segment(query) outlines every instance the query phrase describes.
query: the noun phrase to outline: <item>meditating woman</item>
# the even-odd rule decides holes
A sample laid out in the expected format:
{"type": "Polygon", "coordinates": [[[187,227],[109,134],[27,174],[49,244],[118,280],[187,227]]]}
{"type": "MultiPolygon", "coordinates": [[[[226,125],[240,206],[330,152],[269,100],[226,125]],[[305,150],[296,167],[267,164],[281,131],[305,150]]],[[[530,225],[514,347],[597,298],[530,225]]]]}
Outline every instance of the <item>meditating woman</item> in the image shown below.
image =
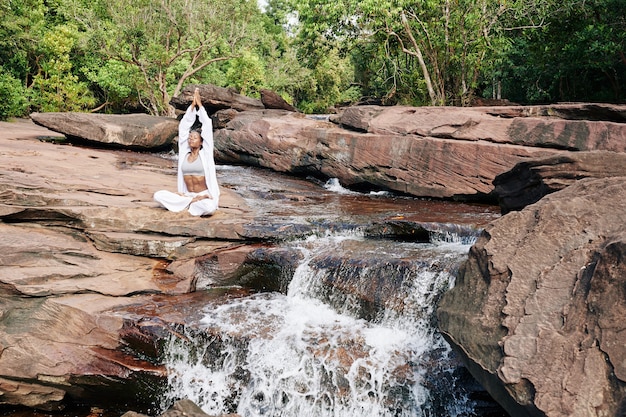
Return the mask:
{"type": "Polygon", "coordinates": [[[220,192],[216,177],[216,172],[213,154],[214,147],[213,140],[212,122],[202,104],[198,89],[196,88],[192,102],[181,121],[179,125],[179,140],[178,176],[177,181],[178,193],[165,190],[157,191],[153,199],[169,210],[175,212],[179,212],[186,209],[194,216],[211,215],[218,209],[218,205],[220,192]],[[202,124],[201,132],[191,129],[196,120],[196,115],[202,124]]]}

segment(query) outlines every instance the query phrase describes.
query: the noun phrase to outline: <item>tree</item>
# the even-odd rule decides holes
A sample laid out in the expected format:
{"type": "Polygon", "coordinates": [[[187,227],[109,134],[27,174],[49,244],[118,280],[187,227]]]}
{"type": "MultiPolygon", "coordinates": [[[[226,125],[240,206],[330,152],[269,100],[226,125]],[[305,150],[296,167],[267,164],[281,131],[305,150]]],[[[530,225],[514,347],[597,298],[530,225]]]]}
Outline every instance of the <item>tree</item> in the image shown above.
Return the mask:
{"type": "Polygon", "coordinates": [[[255,2],[248,0],[233,0],[229,1],[213,0],[193,2],[189,0],[100,0],[95,3],[84,0],[66,0],[64,10],[67,15],[80,24],[92,36],[92,40],[104,57],[132,69],[125,72],[135,74],[134,83],[139,101],[152,114],[173,114],[173,109],[169,104],[170,97],[179,94],[185,83],[212,64],[238,57],[240,51],[253,42],[253,36],[259,32],[251,27],[260,14],[255,2]]]}
{"type": "Polygon", "coordinates": [[[523,30],[520,36],[514,38],[501,68],[503,84],[503,89],[509,98],[517,102],[528,103],[563,101],[600,101],[619,102],[626,99],[626,3],[621,0],[573,0],[562,2],[548,18],[541,30],[523,30]]]}
{"type": "Polygon", "coordinates": [[[26,90],[18,79],[0,67],[0,120],[6,120],[12,117],[19,116],[23,116],[27,107],[26,90]]]}
{"type": "Polygon", "coordinates": [[[52,27],[45,31],[40,41],[38,50],[40,54],[38,58],[37,71],[30,85],[31,106],[41,111],[78,111],[87,109],[95,105],[95,100],[86,83],[79,80],[78,76],[73,73],[73,65],[71,59],[71,53],[79,36],[75,27],[66,24],[52,27]]]}
{"type": "MultiPolygon", "coordinates": [[[[369,73],[386,73],[387,96],[412,88],[424,89],[432,105],[458,104],[465,105],[470,103],[490,62],[496,58],[506,46],[508,33],[523,20],[525,25],[541,26],[547,13],[544,1],[534,0],[325,0],[304,2],[299,8],[305,29],[301,32],[313,49],[319,50],[330,43],[342,44],[352,49],[377,51],[376,58],[369,61],[380,68],[368,68],[369,73]],[[418,71],[422,79],[415,83],[415,77],[408,74],[418,71]],[[406,86],[406,80],[413,80],[413,86],[406,86]],[[371,48],[372,43],[379,44],[380,48],[371,48]]],[[[422,96],[421,91],[415,91],[414,97],[422,96]]]]}

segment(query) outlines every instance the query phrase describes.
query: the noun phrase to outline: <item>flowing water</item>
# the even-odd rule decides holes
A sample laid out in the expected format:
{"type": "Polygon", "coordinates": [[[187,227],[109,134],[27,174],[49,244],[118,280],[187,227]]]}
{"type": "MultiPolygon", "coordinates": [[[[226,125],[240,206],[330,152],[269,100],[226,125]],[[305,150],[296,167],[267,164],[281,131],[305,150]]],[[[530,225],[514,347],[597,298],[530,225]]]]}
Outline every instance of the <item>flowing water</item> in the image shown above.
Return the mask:
{"type": "Polygon", "coordinates": [[[362,194],[347,191],[335,180],[316,185],[308,181],[283,178],[290,186],[280,187],[276,175],[241,167],[220,167],[221,183],[249,196],[249,204],[257,204],[274,219],[340,219],[359,226],[386,218],[460,225],[462,233],[451,232],[449,227],[433,230],[428,243],[367,238],[358,226],[338,231],[322,230],[300,239],[281,242],[281,246],[299,254],[299,262],[285,292],[253,292],[250,296],[227,299],[205,308],[203,319],[183,336],[170,339],[166,360],[170,377],[162,408],[181,398],[190,398],[212,416],[235,412],[243,416],[343,417],[364,416],[477,416],[477,404],[471,397],[462,368],[437,330],[434,315],[437,300],[454,282],[454,273],[464,259],[482,224],[498,216],[494,208],[400,197],[385,193],[362,194]]]}

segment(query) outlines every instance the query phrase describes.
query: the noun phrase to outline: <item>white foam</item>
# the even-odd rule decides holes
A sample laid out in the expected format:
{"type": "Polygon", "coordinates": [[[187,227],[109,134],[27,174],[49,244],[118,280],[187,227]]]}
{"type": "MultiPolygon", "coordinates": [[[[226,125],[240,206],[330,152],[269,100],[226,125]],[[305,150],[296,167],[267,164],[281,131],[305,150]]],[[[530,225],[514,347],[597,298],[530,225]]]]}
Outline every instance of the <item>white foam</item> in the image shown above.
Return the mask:
{"type": "MultiPolygon", "coordinates": [[[[360,237],[334,235],[307,239],[301,243],[304,259],[297,269],[287,294],[266,293],[233,300],[207,311],[202,323],[207,334],[215,336],[202,341],[180,339],[172,340],[167,361],[171,385],[165,401],[188,397],[209,414],[216,415],[236,412],[243,416],[327,417],[386,416],[414,417],[426,415],[431,395],[424,381],[429,353],[435,351],[444,358],[449,347],[430,325],[437,291],[450,285],[451,277],[444,271],[436,273],[425,267],[406,279],[403,289],[408,294],[402,299],[405,309],[391,308],[375,321],[366,321],[350,314],[351,306],[347,302],[340,309],[321,302],[318,292],[328,290],[316,285],[321,275],[307,263],[321,250],[339,250],[342,242],[360,237]]],[[[440,261],[447,256],[460,256],[456,251],[443,252],[440,261]]]]}

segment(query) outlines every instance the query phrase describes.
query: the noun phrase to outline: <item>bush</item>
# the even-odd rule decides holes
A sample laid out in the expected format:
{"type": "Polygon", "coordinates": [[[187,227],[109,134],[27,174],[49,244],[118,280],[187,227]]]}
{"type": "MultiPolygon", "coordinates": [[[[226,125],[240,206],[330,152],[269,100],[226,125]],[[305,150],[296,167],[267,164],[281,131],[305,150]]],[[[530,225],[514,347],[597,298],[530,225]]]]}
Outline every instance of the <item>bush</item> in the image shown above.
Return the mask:
{"type": "Polygon", "coordinates": [[[26,90],[20,81],[0,67],[0,120],[6,120],[12,117],[21,117],[26,115],[28,110],[28,102],[26,96],[26,90]]]}

